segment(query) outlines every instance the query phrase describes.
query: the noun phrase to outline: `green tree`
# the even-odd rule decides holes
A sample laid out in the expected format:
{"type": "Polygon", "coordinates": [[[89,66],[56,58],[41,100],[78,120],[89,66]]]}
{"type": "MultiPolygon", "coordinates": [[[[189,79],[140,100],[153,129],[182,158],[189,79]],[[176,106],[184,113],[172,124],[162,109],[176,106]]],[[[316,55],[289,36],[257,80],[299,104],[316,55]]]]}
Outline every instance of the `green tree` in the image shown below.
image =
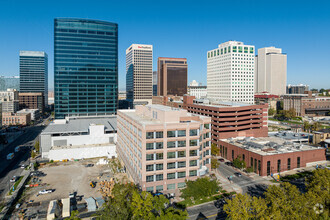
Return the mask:
{"type": "Polygon", "coordinates": [[[306,131],[310,132],[311,125],[310,124],[308,121],[304,121],[303,127],[304,129],[304,131],[306,131]]]}
{"type": "Polygon", "coordinates": [[[319,93],[323,94],[325,91],[324,87],[323,89],[322,87],[319,91],[319,93]]]}
{"type": "Polygon", "coordinates": [[[240,155],[239,154],[236,159],[233,160],[233,166],[237,168],[242,169],[246,168],[246,163],[243,159],[242,160],[240,155]]]}
{"type": "Polygon", "coordinates": [[[37,153],[39,153],[40,147],[39,141],[36,141],[34,147],[37,153]]]}
{"type": "Polygon", "coordinates": [[[82,219],[78,217],[79,213],[77,210],[73,210],[72,212],[71,210],[71,214],[69,218],[64,218],[67,220],[78,220],[82,219]]]}
{"type": "Polygon", "coordinates": [[[34,150],[30,150],[32,151],[30,153],[32,158],[35,158],[36,156],[36,152],[35,154],[34,150]]]}
{"type": "Polygon", "coordinates": [[[211,158],[211,169],[216,169],[220,164],[220,162],[215,158],[211,158]]]}
{"type": "Polygon", "coordinates": [[[318,122],[314,122],[312,125],[312,129],[313,131],[317,131],[320,130],[321,126],[322,125],[318,122]]]}
{"type": "Polygon", "coordinates": [[[217,145],[213,143],[211,145],[211,154],[212,156],[216,156],[219,155],[220,151],[219,147],[217,145]]]}
{"type": "Polygon", "coordinates": [[[268,115],[272,116],[276,113],[275,109],[271,108],[269,108],[268,111],[268,115]]]}
{"type": "Polygon", "coordinates": [[[186,188],[180,190],[182,194],[180,196],[186,200],[189,199],[195,200],[205,198],[213,195],[217,193],[220,189],[219,184],[215,178],[215,180],[211,179],[208,177],[204,177],[202,178],[198,178],[198,179],[194,181],[189,181],[191,180],[186,181],[186,188]]]}

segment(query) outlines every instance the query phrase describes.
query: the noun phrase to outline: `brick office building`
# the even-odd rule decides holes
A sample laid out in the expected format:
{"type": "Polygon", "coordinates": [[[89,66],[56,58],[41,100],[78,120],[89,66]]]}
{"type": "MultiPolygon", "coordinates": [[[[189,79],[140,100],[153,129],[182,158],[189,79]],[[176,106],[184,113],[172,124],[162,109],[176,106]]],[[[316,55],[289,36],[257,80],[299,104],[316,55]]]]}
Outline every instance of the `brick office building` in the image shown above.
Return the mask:
{"type": "Polygon", "coordinates": [[[197,99],[193,96],[183,96],[183,108],[188,110],[188,112],[211,117],[212,119],[212,143],[216,143],[219,147],[219,140],[234,137],[268,137],[268,126],[267,122],[268,114],[268,104],[253,105],[249,104],[242,103],[226,102],[210,102],[210,100],[204,99],[197,99]]]}
{"type": "Polygon", "coordinates": [[[26,125],[30,123],[31,121],[31,113],[17,113],[7,112],[3,112],[2,115],[2,125],[26,125]]]}
{"type": "Polygon", "coordinates": [[[43,93],[19,93],[19,104],[21,109],[39,109],[39,110],[42,114],[44,111],[44,97],[43,93]]]}
{"type": "Polygon", "coordinates": [[[311,166],[322,163],[326,161],[325,150],[324,148],[297,143],[285,140],[278,137],[262,137],[260,138],[236,138],[224,139],[219,141],[220,147],[220,152],[221,156],[228,160],[232,161],[239,156],[245,161],[247,167],[252,167],[254,172],[261,176],[265,176],[279,173],[297,168],[301,168],[311,166]]]}

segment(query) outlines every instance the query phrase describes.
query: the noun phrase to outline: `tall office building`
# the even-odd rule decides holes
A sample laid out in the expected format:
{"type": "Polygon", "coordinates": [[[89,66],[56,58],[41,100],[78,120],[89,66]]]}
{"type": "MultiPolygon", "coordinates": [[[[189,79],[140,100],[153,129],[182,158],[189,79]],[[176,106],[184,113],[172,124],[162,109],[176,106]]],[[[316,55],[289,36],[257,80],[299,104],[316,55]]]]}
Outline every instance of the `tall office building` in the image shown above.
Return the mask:
{"type": "Polygon", "coordinates": [[[158,75],[157,71],[153,71],[153,80],[152,78],[153,84],[153,96],[157,96],[157,87],[158,79],[158,75]]]}
{"type": "Polygon", "coordinates": [[[18,91],[19,91],[20,84],[20,80],[19,76],[9,76],[11,77],[4,76],[0,76],[0,91],[6,91],[8,89],[14,89],[18,91]]]}
{"type": "Polygon", "coordinates": [[[38,93],[42,92],[44,95],[44,103],[46,107],[48,104],[48,57],[46,53],[41,51],[20,51],[20,92],[25,93],[38,93]]]}
{"type": "Polygon", "coordinates": [[[153,88],[152,83],[153,73],[152,69],[153,59],[153,45],[132,44],[126,51],[126,83],[127,99],[130,103],[130,107],[134,107],[136,105],[151,104],[152,102],[153,88]]]}
{"type": "Polygon", "coordinates": [[[255,66],[255,91],[260,93],[261,92],[269,92],[270,94],[281,95],[287,94],[286,93],[287,67],[287,55],[282,53],[282,49],[273,47],[267,47],[258,49],[258,54],[255,61],[256,65],[255,66]]]}
{"type": "Polygon", "coordinates": [[[118,25],[115,23],[85,19],[59,18],[54,21],[54,77],[55,84],[54,88],[55,98],[55,118],[63,118],[66,116],[76,116],[97,115],[116,114],[118,103],[118,25]]]}
{"type": "Polygon", "coordinates": [[[230,101],[247,103],[252,104],[254,103],[254,64],[255,56],[254,54],[255,50],[253,45],[246,45],[242,42],[233,41],[229,41],[219,45],[216,49],[207,52],[207,94],[208,98],[221,101],[230,101]]]}
{"type": "Polygon", "coordinates": [[[158,90],[157,92],[158,96],[166,96],[171,95],[178,96],[182,96],[187,93],[187,58],[170,58],[158,57],[158,90]]]}

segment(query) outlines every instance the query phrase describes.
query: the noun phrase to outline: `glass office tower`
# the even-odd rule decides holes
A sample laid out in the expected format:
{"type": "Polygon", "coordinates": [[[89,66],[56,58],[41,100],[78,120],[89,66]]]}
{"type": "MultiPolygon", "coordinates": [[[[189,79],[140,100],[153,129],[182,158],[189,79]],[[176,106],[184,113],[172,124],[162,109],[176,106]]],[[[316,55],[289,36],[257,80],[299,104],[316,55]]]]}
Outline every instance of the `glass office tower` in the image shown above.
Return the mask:
{"type": "Polygon", "coordinates": [[[99,115],[116,114],[118,103],[118,25],[114,23],[102,21],[83,19],[60,18],[54,20],[54,70],[55,118],[60,119],[69,116],[78,116],[99,115]]]}
{"type": "Polygon", "coordinates": [[[48,57],[46,53],[42,51],[20,51],[20,93],[44,93],[44,105],[47,106],[48,104],[48,57]]]}

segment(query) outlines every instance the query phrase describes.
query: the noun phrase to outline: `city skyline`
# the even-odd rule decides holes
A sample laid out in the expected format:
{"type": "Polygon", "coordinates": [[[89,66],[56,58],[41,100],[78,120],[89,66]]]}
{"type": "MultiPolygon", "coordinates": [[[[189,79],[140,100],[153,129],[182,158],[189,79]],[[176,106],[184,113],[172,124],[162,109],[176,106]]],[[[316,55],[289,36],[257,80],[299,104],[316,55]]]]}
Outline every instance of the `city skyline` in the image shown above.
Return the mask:
{"type": "MultiPolygon", "coordinates": [[[[21,50],[35,50],[45,51],[49,56],[49,88],[53,89],[54,84],[53,45],[53,20],[58,17],[72,17],[93,19],[119,23],[119,90],[125,89],[125,49],[133,43],[150,44],[154,45],[154,60],[160,57],[186,57],[189,63],[188,76],[188,83],[194,79],[206,85],[206,53],[217,45],[232,39],[254,45],[256,49],[272,46],[282,48],[284,53],[288,54],[288,75],[287,84],[309,84],[311,88],[326,88],[330,77],[326,64],[329,57],[327,51],[330,47],[330,43],[325,39],[329,34],[329,30],[323,28],[330,20],[330,16],[326,13],[329,8],[330,4],[325,1],[320,1],[320,4],[301,2],[297,8],[295,1],[269,4],[261,2],[240,2],[240,7],[232,8],[233,3],[222,2],[218,3],[212,2],[207,5],[177,3],[174,10],[168,6],[153,4],[139,4],[132,1],[128,5],[123,6],[116,2],[102,2],[104,6],[86,2],[79,5],[68,2],[66,8],[60,8],[60,3],[51,7],[47,5],[35,7],[22,1],[3,2],[1,8],[6,9],[0,16],[2,26],[6,25],[6,32],[0,32],[2,41],[7,43],[0,45],[0,56],[2,63],[0,71],[5,76],[17,75],[19,70],[19,58],[16,54],[21,50]],[[156,13],[158,7],[170,11],[169,15],[156,13]],[[306,54],[315,54],[317,50],[318,56],[306,56],[306,54]],[[229,10],[218,10],[218,5],[229,10]],[[149,12],[141,16],[142,9],[149,12]],[[108,13],[109,8],[117,8],[108,13]],[[312,75],[318,77],[308,78],[312,75]]],[[[157,64],[153,62],[153,70],[157,70],[157,64]]]]}

